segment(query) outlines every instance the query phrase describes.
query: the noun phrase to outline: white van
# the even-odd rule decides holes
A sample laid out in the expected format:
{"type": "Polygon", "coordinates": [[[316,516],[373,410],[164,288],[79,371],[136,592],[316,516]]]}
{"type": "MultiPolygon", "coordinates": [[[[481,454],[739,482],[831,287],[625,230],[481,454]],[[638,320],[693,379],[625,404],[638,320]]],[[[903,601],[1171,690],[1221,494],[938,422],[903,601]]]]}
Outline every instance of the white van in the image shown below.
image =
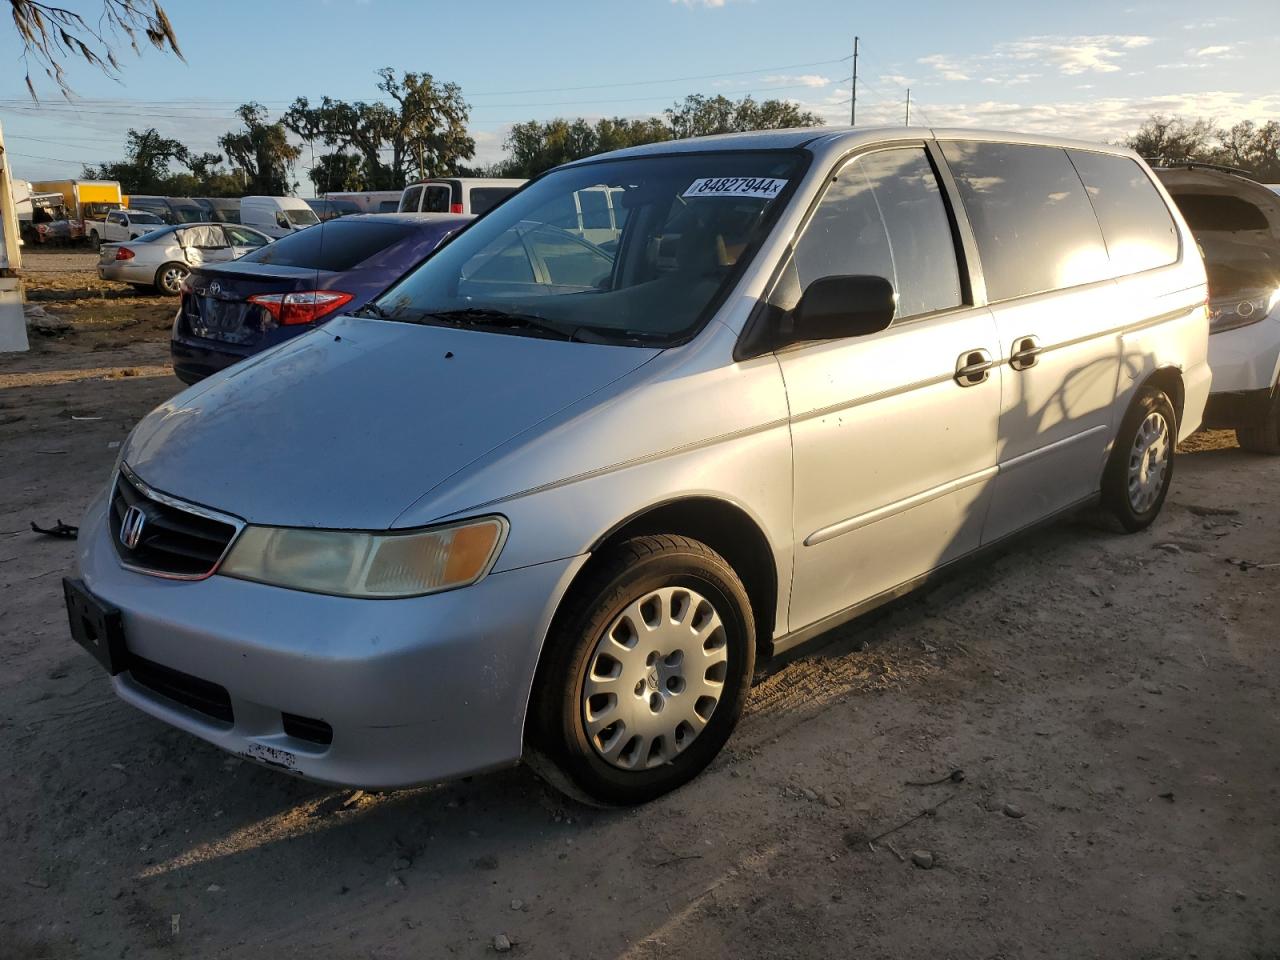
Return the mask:
{"type": "Polygon", "coordinates": [[[1046,520],[1098,500],[1126,531],[1155,522],[1175,472],[1174,444],[1199,426],[1210,386],[1205,269],[1185,222],[1138,156],[1124,148],[1033,136],[953,130],[821,128],[690,139],[602,155],[554,169],[470,225],[362,308],[200,384],[140,420],[79,529],[80,580],[64,580],[72,634],[102,665],[125,701],[239,756],[320,781],[384,788],[470,775],[530,758],[562,788],[604,804],[640,803],[683,784],[712,761],[730,735],[750,692],[755,663],[839,625],[1046,520]],[[612,251],[560,227],[564,211],[604,190],[627,216],[612,251]],[[246,431],[245,410],[271,410],[246,431]]]}
{"type": "Polygon", "coordinates": [[[304,200],[292,197],[250,196],[240,200],[241,223],[256,229],[274,238],[279,238],[313,225],[319,222],[315,213],[304,200]]]}
{"type": "Polygon", "coordinates": [[[400,197],[398,212],[451,213],[481,215],[496,205],[528,181],[522,179],[475,178],[433,178],[406,187],[400,197]]]}

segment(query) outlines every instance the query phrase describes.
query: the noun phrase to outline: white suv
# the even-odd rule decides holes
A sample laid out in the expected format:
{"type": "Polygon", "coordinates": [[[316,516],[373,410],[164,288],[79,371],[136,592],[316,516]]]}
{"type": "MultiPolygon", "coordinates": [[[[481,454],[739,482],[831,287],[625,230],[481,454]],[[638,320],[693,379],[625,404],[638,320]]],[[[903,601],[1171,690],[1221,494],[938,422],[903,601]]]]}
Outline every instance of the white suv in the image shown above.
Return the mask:
{"type": "Polygon", "coordinates": [[[1206,427],[1235,429],[1241,448],[1259,453],[1280,455],[1280,195],[1234,170],[1197,163],[1155,170],[1193,231],[1205,261],[1210,293],[1210,324],[1209,361],[1213,376],[1212,390],[1205,413],[1206,427]]]}

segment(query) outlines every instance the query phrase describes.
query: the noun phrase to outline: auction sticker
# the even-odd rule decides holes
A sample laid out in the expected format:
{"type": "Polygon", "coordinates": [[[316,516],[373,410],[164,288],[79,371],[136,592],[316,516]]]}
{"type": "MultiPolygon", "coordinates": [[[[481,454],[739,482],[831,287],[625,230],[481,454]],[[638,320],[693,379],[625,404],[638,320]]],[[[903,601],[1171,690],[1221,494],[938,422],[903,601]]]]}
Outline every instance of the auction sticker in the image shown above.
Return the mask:
{"type": "Polygon", "coordinates": [[[710,197],[749,197],[767,199],[774,199],[788,183],[787,179],[742,177],[711,177],[696,179],[681,196],[685,198],[710,197]]]}

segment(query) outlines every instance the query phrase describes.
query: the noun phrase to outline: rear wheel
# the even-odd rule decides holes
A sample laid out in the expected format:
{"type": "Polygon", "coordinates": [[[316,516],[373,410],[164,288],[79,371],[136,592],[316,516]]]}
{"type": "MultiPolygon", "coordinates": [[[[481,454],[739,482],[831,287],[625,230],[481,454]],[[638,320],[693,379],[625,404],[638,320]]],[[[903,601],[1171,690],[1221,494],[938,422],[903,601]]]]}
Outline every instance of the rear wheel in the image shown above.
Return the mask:
{"type": "Polygon", "coordinates": [[[176,262],[163,264],[156,273],[155,282],[155,287],[162,292],[171,295],[178,295],[181,291],[182,283],[190,273],[189,268],[176,262]]]}
{"type": "Polygon", "coordinates": [[[102,241],[99,235],[95,230],[90,233],[90,242],[92,249],[96,251],[100,250],[102,243],[102,241]]]}
{"type": "Polygon", "coordinates": [[[554,767],[550,780],[556,786],[591,802],[622,805],[643,803],[686,783],[706,767],[725,744],[741,714],[754,668],[755,636],[749,601],[741,581],[725,560],[703,543],[679,536],[659,535],[630,539],[611,549],[595,573],[567,601],[549,638],[534,691],[530,730],[531,746],[554,767]]]}
{"type": "Polygon", "coordinates": [[[1125,415],[1104,474],[1101,505],[1129,532],[1136,532],[1149,526],[1160,512],[1172,479],[1174,448],[1177,436],[1176,415],[1169,397],[1156,386],[1144,386],[1125,415]]]}
{"type": "Polygon", "coordinates": [[[1250,426],[1236,428],[1237,442],[1241,448],[1250,452],[1269,455],[1280,455],[1280,386],[1276,387],[1268,401],[1265,414],[1250,426]]]}

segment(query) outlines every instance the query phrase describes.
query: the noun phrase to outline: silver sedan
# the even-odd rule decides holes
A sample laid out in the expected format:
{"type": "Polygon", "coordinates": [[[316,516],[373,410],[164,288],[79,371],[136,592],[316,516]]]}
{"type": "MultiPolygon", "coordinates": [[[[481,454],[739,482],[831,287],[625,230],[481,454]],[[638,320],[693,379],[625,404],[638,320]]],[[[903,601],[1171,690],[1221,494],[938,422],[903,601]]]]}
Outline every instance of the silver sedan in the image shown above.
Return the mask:
{"type": "Polygon", "coordinates": [[[272,238],[258,231],[236,224],[206,223],[189,223],[161,228],[126,242],[101,244],[97,273],[102,279],[126,282],[138,287],[152,287],[165,294],[177,295],[191,269],[204,264],[234,260],[270,242],[272,238]]]}

